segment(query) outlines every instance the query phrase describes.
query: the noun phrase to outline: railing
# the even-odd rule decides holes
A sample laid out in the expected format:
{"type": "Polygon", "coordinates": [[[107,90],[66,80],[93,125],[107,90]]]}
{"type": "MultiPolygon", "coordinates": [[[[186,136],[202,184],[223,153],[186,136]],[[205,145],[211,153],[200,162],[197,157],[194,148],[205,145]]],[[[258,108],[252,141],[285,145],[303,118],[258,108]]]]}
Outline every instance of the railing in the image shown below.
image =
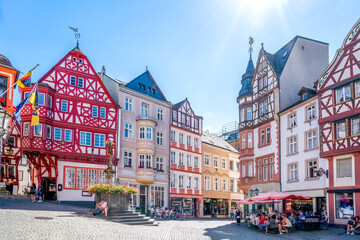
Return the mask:
{"type": "Polygon", "coordinates": [[[156,124],[157,122],[158,121],[156,117],[148,115],[144,116],[145,115],[139,115],[138,117],[137,115],[136,121],[141,120],[150,120],[155,122],[156,124]]]}

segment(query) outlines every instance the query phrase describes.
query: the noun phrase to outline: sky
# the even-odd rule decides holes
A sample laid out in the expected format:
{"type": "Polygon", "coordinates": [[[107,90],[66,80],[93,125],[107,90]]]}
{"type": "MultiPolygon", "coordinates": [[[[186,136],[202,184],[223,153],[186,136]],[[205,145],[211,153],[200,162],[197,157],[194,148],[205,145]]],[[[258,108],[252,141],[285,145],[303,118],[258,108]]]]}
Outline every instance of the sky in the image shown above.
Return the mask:
{"type": "MultiPolygon", "coordinates": [[[[104,64],[107,74],[123,81],[128,82],[144,72],[147,66],[155,80],[168,100],[175,104],[187,97],[196,115],[204,117],[204,129],[214,133],[220,131],[222,124],[239,120],[236,98],[241,87],[241,76],[245,71],[249,57],[249,35],[254,38],[253,57],[256,61],[262,42],[266,51],[274,53],[293,38],[298,35],[329,43],[329,56],[331,61],[337,49],[340,48],[346,35],[359,18],[357,0],[198,0],[112,0],[102,1],[86,0],[70,1],[66,0],[58,1],[20,0],[14,1],[0,0],[0,53],[8,57],[14,67],[24,73],[36,65],[40,65],[33,73],[32,82],[36,81],[43,75],[76,45],[74,34],[67,26],[78,27],[80,34],[80,47],[89,59],[95,70],[99,72],[104,64]]],[[[21,101],[19,93],[15,89],[15,104],[21,101]]]]}

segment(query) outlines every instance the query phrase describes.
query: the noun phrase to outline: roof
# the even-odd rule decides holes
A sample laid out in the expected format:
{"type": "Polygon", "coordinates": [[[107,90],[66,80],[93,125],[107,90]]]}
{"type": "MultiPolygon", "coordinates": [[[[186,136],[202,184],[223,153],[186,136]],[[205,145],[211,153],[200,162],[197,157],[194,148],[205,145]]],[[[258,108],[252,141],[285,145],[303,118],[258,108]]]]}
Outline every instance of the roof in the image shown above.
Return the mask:
{"type": "Polygon", "coordinates": [[[233,152],[238,153],[238,151],[223,139],[207,132],[203,132],[202,138],[202,142],[206,143],[213,146],[217,147],[233,152]]]}
{"type": "Polygon", "coordinates": [[[314,89],[309,88],[305,87],[302,87],[298,93],[297,95],[301,95],[300,96],[304,93],[308,93],[312,95],[316,95],[316,90],[314,89]]]}
{"type": "Polygon", "coordinates": [[[269,53],[264,50],[263,51],[269,62],[272,67],[276,73],[278,77],[280,77],[288,59],[293,48],[296,42],[299,38],[304,39],[306,40],[328,45],[328,43],[326,43],[308,38],[307,38],[300,36],[296,36],[274,54],[269,53]]]}
{"type": "Polygon", "coordinates": [[[187,100],[187,98],[173,105],[173,107],[178,108],[182,106],[187,100]]]}
{"type": "Polygon", "coordinates": [[[0,66],[1,66],[15,70],[16,70],[12,65],[9,59],[3,55],[0,54],[0,66]]]}
{"type": "Polygon", "coordinates": [[[241,83],[242,85],[241,90],[240,90],[238,95],[239,97],[246,94],[252,94],[252,88],[251,84],[252,78],[254,74],[255,68],[254,70],[254,65],[252,59],[250,58],[248,62],[247,69],[246,67],[246,72],[242,75],[242,79],[241,83]]]}
{"type": "Polygon", "coordinates": [[[156,83],[152,76],[148,70],[145,71],[145,72],[131,81],[125,85],[125,87],[141,93],[157,99],[162,101],[166,101],[167,103],[167,100],[156,83]]]}
{"type": "Polygon", "coordinates": [[[71,50],[71,51],[75,51],[85,55],[83,51],[77,46],[76,47],[71,50]]]}

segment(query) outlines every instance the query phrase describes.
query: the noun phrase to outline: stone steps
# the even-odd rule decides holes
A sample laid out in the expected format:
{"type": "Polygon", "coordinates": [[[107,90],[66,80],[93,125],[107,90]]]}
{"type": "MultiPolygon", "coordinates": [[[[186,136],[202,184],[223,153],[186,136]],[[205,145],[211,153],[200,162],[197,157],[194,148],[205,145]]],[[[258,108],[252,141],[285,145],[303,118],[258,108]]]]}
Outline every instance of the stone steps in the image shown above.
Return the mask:
{"type": "Polygon", "coordinates": [[[107,217],[102,217],[103,219],[108,221],[120,223],[130,225],[142,225],[157,226],[159,223],[153,219],[151,219],[151,218],[134,211],[109,211],[107,217]]]}

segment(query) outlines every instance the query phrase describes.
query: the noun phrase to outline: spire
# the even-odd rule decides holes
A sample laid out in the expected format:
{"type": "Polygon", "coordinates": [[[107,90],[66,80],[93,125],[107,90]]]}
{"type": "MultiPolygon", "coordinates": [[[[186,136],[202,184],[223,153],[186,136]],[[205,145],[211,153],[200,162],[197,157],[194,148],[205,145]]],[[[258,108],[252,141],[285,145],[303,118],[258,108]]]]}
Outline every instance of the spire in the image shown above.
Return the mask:
{"type": "Polygon", "coordinates": [[[252,89],[251,84],[252,78],[254,74],[255,69],[254,66],[252,59],[252,51],[253,53],[252,44],[254,43],[254,39],[251,37],[249,37],[249,42],[250,46],[249,50],[250,56],[245,73],[242,75],[242,79],[241,81],[242,87],[240,91],[239,92],[239,97],[245,94],[249,94],[252,93],[252,89]]]}

